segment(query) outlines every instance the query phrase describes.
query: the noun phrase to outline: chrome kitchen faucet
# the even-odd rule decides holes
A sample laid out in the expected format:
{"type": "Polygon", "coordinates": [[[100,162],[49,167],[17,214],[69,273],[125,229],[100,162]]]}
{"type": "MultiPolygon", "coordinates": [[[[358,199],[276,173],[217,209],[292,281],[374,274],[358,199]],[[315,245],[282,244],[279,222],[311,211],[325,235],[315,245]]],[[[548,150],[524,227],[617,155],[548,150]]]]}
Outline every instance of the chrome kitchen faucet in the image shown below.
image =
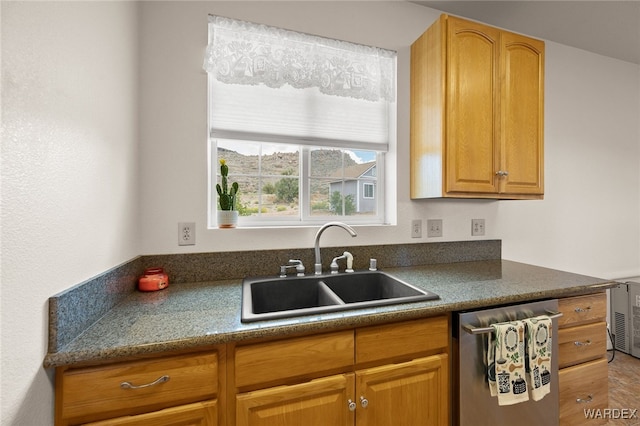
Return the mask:
{"type": "Polygon", "coordinates": [[[315,246],[314,244],[315,252],[315,275],[318,275],[322,274],[322,266],[320,250],[319,244],[320,238],[325,229],[334,226],[340,227],[347,231],[352,237],[356,237],[358,235],[353,228],[348,225],[341,222],[328,222],[320,228],[316,234],[315,239],[315,246]]]}

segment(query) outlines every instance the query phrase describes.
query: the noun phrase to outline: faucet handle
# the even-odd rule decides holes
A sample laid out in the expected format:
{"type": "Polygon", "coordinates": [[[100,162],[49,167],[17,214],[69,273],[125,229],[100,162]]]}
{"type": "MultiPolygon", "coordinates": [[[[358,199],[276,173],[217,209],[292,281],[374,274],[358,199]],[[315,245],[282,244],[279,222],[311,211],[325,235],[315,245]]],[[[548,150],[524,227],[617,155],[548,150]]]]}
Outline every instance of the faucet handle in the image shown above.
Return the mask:
{"type": "Polygon", "coordinates": [[[290,259],[289,262],[292,266],[295,266],[297,274],[297,276],[304,276],[305,272],[305,268],[302,261],[297,259],[290,259]]]}
{"type": "Polygon", "coordinates": [[[337,274],[339,271],[339,266],[337,262],[337,261],[341,259],[345,259],[345,255],[343,253],[343,255],[333,258],[333,259],[330,265],[330,273],[333,274],[337,274]]]}
{"type": "Polygon", "coordinates": [[[285,278],[287,275],[287,271],[286,273],[287,267],[287,265],[281,265],[280,268],[280,272],[279,277],[281,278],[285,278]]]}
{"type": "Polygon", "coordinates": [[[286,271],[291,268],[295,268],[297,273],[297,276],[304,276],[305,270],[305,268],[301,260],[294,259],[290,260],[289,260],[288,264],[280,266],[280,273],[279,277],[284,279],[287,275],[286,271]]]}

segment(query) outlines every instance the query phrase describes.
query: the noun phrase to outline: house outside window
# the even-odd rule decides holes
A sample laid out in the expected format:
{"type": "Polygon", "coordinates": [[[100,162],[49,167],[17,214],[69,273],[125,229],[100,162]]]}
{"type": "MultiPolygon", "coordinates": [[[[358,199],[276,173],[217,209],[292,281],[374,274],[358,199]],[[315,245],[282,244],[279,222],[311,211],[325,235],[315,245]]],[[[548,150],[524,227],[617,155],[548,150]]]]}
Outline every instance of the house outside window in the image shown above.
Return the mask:
{"type": "Polygon", "coordinates": [[[352,224],[386,224],[384,178],[388,152],[395,147],[396,104],[395,100],[396,52],[210,15],[209,26],[209,43],[204,65],[209,77],[209,226],[215,226],[217,200],[215,185],[220,180],[218,160],[223,158],[229,167],[229,180],[238,181],[240,188],[237,205],[240,215],[239,226],[281,226],[315,224],[337,219],[352,224]]]}
{"type": "Polygon", "coordinates": [[[368,162],[366,163],[353,165],[344,169],[340,180],[330,182],[330,194],[334,194],[339,193],[345,201],[345,211],[349,211],[358,214],[369,214],[376,211],[375,193],[376,171],[377,167],[376,162],[368,162]]]}

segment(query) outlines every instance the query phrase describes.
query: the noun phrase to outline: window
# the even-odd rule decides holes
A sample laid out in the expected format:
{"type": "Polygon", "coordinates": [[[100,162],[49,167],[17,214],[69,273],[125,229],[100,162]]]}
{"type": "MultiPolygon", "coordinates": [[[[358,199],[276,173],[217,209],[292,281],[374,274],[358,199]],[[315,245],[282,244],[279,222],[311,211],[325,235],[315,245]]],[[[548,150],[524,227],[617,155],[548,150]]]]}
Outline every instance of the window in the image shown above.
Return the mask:
{"type": "Polygon", "coordinates": [[[395,95],[396,53],[389,51],[216,16],[209,16],[209,42],[204,66],[209,76],[210,225],[214,225],[217,206],[216,181],[220,181],[218,159],[224,159],[229,167],[229,179],[240,183],[237,205],[240,215],[239,226],[290,225],[313,224],[337,219],[349,223],[383,224],[385,220],[384,171],[390,145],[395,147],[395,95]]]}
{"type": "Polygon", "coordinates": [[[364,195],[363,196],[364,198],[371,199],[375,198],[375,184],[371,183],[364,183],[363,188],[364,195]]]}

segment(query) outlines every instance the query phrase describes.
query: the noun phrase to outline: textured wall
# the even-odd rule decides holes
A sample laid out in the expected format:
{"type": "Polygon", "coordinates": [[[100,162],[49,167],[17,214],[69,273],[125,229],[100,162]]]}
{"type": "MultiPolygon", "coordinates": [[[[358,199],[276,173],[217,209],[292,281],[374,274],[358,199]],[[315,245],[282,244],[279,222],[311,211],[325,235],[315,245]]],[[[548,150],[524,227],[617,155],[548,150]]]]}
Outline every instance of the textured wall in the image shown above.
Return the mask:
{"type": "Polygon", "coordinates": [[[640,180],[638,170],[640,158],[640,133],[638,125],[640,114],[640,66],[550,42],[546,45],[545,141],[545,199],[541,202],[517,202],[501,203],[498,214],[505,258],[581,273],[615,279],[640,274],[640,180]]]}
{"type": "Polygon", "coordinates": [[[2,18],[2,285],[1,424],[6,425],[52,425],[53,395],[51,379],[42,367],[47,341],[47,297],[138,255],[138,101],[137,4],[126,2],[3,2],[1,6],[2,18]]]}
{"type": "Polygon", "coordinates": [[[503,240],[503,257],[607,278],[640,274],[640,183],[638,170],[640,138],[637,121],[640,112],[638,94],[638,66],[551,42],[547,43],[545,110],[545,199],[541,201],[409,200],[409,45],[440,15],[438,11],[404,2],[350,2],[144,2],[141,11],[142,70],[145,78],[141,83],[141,151],[145,158],[171,166],[160,175],[154,167],[143,167],[141,182],[144,204],[156,203],[164,207],[143,220],[143,255],[152,254],[303,247],[311,247],[316,228],[207,230],[206,76],[200,67],[207,39],[206,14],[212,13],[398,50],[398,89],[397,174],[390,174],[397,193],[397,227],[358,227],[358,238],[352,239],[345,233],[327,234],[326,245],[365,245],[470,240],[471,218],[486,218],[487,237],[503,240]],[[432,239],[411,239],[410,225],[413,218],[443,218],[444,237],[432,239]],[[176,230],[179,221],[196,221],[197,245],[177,247],[176,230]]]}

